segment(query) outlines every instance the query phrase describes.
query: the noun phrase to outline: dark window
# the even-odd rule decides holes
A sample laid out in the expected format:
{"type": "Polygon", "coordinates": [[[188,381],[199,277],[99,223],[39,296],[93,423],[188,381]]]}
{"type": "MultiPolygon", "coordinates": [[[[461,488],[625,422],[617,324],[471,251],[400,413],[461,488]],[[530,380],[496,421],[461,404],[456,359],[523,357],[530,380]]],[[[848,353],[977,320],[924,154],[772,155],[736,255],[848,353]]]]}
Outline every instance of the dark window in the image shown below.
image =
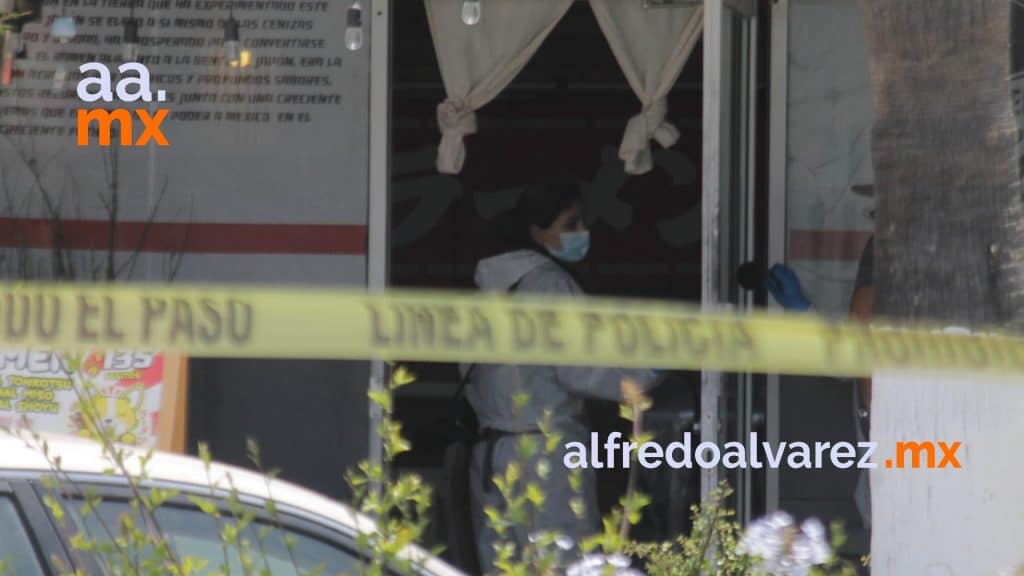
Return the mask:
{"type": "MultiPolygon", "coordinates": [[[[286,575],[314,573],[329,575],[359,573],[359,554],[289,527],[280,528],[256,521],[246,529],[239,540],[242,546],[222,547],[220,535],[222,523],[236,523],[229,517],[219,520],[194,508],[171,506],[165,506],[156,510],[156,520],[159,528],[171,544],[178,559],[192,558],[206,562],[199,574],[219,573],[226,559],[229,565],[228,574],[240,574],[244,572],[240,560],[241,551],[253,560],[255,572],[286,575]],[[286,537],[294,541],[291,553],[285,543],[286,537]]],[[[102,524],[117,530],[120,516],[132,513],[128,504],[122,501],[103,501],[95,512],[84,518],[78,513],[81,506],[80,501],[66,501],[66,508],[80,530],[84,530],[88,539],[97,541],[110,540],[102,524]]],[[[137,526],[146,526],[145,521],[137,516],[135,520],[137,526]]]]}
{"type": "Polygon", "coordinates": [[[0,497],[0,575],[35,576],[42,576],[44,572],[32,545],[30,537],[13,501],[7,497],[0,497]]]}

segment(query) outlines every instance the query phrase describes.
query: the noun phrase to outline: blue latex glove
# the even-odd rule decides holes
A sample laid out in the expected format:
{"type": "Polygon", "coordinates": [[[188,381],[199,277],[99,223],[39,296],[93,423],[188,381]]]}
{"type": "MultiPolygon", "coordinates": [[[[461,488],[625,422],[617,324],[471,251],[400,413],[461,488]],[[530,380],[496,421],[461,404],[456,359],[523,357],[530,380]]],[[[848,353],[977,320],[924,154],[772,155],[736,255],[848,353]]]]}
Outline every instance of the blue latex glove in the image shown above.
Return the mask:
{"type": "Polygon", "coordinates": [[[810,303],[804,295],[799,279],[794,271],[786,265],[776,264],[770,270],[765,279],[765,286],[779,305],[787,310],[800,311],[807,311],[810,307],[810,303]]]}

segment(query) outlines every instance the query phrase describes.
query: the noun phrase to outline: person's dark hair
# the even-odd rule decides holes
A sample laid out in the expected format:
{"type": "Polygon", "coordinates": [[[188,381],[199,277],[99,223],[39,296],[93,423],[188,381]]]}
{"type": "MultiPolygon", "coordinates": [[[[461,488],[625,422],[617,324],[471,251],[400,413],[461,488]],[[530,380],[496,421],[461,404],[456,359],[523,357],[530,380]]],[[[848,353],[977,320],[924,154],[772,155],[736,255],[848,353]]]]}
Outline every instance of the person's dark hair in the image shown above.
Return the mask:
{"type": "Polygon", "coordinates": [[[562,178],[528,186],[521,197],[517,207],[517,216],[524,233],[528,236],[530,227],[548,228],[560,214],[571,207],[582,199],[581,189],[577,182],[562,178]]]}
{"type": "Polygon", "coordinates": [[[549,227],[560,214],[582,200],[582,192],[578,183],[568,178],[556,178],[528,186],[522,194],[515,209],[506,214],[498,223],[499,236],[507,250],[532,250],[548,258],[560,268],[579,282],[573,269],[556,259],[551,257],[546,250],[536,244],[529,231],[532,225],[543,229],[549,227]]]}

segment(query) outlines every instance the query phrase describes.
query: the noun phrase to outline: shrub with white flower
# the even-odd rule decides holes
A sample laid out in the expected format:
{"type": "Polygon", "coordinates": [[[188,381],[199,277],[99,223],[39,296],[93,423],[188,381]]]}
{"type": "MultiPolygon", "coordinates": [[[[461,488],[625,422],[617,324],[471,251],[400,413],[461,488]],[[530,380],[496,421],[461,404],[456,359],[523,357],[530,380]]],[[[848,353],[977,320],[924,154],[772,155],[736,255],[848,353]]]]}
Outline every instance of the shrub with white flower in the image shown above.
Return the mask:
{"type": "Polygon", "coordinates": [[[598,554],[585,554],[581,559],[569,566],[566,572],[566,576],[645,576],[643,572],[631,567],[631,562],[629,558],[621,554],[598,554]]]}
{"type": "Polygon", "coordinates": [[[739,544],[739,552],[759,558],[758,571],[775,576],[807,576],[813,567],[826,564],[832,559],[833,553],[827,538],[826,530],[821,521],[815,518],[808,519],[798,526],[792,516],[782,511],[777,511],[751,523],[745,532],[739,544]]]}
{"type": "Polygon", "coordinates": [[[533,549],[531,554],[537,558],[554,559],[554,566],[563,566],[574,558],[578,557],[577,543],[571,538],[559,532],[547,531],[536,531],[528,534],[528,542],[533,549]]]}

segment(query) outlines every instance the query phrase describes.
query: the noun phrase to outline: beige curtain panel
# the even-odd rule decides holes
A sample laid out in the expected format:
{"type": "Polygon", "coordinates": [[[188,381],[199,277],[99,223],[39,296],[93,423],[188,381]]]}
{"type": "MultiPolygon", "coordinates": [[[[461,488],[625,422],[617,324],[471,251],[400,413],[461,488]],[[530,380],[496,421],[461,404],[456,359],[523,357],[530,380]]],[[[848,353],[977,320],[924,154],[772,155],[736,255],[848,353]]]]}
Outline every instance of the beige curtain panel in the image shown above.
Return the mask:
{"type": "MultiPolygon", "coordinates": [[[[483,18],[476,25],[468,26],[461,21],[462,0],[424,0],[447,98],[437,109],[441,138],[436,167],[440,173],[455,174],[461,172],[466,157],[465,136],[477,132],[476,111],[496,97],[524,67],[572,4],[573,0],[484,0],[483,18]]],[[[703,26],[703,11],[701,6],[644,7],[641,1],[615,0],[590,0],[594,14],[629,84],[641,102],[641,111],[628,122],[619,152],[627,174],[644,174],[653,168],[651,140],[666,148],[674,145],[680,136],[677,128],[667,121],[667,97],[701,35],[703,26]]]]}
{"type": "Polygon", "coordinates": [[[463,0],[424,0],[447,98],[438,108],[437,116],[441,132],[441,140],[437,160],[437,168],[440,173],[455,174],[461,172],[466,156],[464,137],[477,131],[475,111],[496,97],[524,67],[571,5],[573,0],[485,0],[482,20],[474,26],[466,26],[461,18],[463,0]]]}
{"type": "Polygon", "coordinates": [[[674,145],[679,137],[678,129],[666,120],[667,110],[666,97],[678,78],[702,33],[703,25],[703,9],[700,5],[644,8],[640,1],[606,0],[589,0],[594,14],[629,84],[641,102],[641,112],[629,120],[619,152],[627,174],[644,174],[653,168],[651,145],[652,139],[665,148],[674,145]]]}

